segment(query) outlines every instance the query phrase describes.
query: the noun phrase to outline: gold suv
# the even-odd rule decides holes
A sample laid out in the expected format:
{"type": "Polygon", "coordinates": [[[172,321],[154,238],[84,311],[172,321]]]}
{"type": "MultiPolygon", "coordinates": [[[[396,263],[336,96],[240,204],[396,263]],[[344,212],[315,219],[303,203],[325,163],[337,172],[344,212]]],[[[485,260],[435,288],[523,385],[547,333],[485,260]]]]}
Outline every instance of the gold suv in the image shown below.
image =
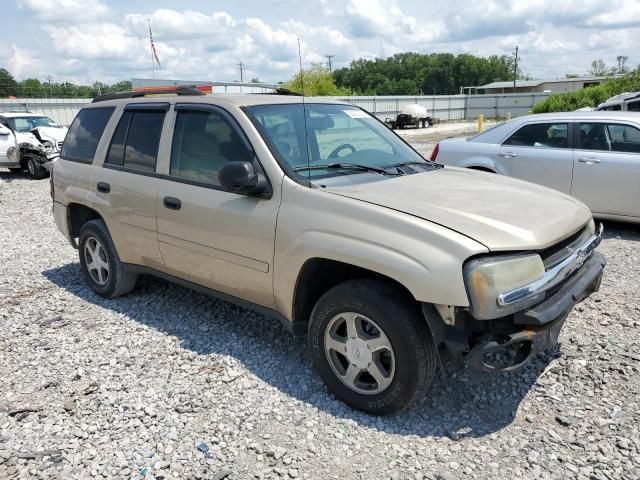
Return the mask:
{"type": "Polygon", "coordinates": [[[152,274],[278,317],[295,334],[306,334],[314,364],[330,390],[349,405],[376,415],[390,414],[411,406],[427,393],[444,350],[478,368],[496,372],[512,371],[525,365],[534,354],[555,344],[561,327],[573,306],[599,288],[605,259],[594,250],[601,238],[601,229],[596,229],[590,211],[580,201],[551,189],[497,175],[454,168],[427,161],[376,118],[354,106],[331,100],[306,99],[281,91],[274,95],[203,96],[190,89],[178,89],[175,94],[160,96],[133,92],[100,97],[79,112],[64,142],[61,156],[52,169],[51,185],[57,226],[79,253],[81,269],[90,288],[108,298],[124,295],[135,287],[138,274],[152,274]]]}

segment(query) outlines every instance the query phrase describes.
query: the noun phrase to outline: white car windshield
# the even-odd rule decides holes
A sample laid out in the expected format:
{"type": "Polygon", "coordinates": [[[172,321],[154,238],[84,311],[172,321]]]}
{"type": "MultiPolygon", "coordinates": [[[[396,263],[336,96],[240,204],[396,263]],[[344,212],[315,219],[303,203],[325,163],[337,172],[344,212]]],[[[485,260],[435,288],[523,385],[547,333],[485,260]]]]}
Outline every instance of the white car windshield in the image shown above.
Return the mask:
{"type": "Polygon", "coordinates": [[[14,130],[18,132],[27,132],[35,128],[40,127],[60,127],[53,120],[47,117],[43,116],[30,116],[26,117],[14,117],[6,119],[14,130]]]}
{"type": "Polygon", "coordinates": [[[400,164],[413,163],[428,164],[423,158],[382,123],[363,110],[347,105],[319,104],[274,104],[250,107],[246,109],[257,125],[263,136],[281,162],[285,162],[288,168],[297,172],[306,177],[322,177],[358,173],[365,171],[394,174],[394,170],[383,170],[400,164]],[[306,122],[302,113],[306,113],[306,122]]]}

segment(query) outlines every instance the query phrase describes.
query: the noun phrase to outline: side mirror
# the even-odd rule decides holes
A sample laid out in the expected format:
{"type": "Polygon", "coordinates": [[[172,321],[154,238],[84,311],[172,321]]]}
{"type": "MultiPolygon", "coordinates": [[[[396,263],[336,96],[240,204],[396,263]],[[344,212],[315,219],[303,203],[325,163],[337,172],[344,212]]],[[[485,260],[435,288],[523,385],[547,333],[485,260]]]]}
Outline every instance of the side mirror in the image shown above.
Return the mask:
{"type": "Polygon", "coordinates": [[[255,172],[252,162],[246,161],[232,161],[224,164],[218,173],[218,179],[221,185],[229,191],[248,195],[262,195],[267,189],[267,182],[265,176],[255,172]]]}

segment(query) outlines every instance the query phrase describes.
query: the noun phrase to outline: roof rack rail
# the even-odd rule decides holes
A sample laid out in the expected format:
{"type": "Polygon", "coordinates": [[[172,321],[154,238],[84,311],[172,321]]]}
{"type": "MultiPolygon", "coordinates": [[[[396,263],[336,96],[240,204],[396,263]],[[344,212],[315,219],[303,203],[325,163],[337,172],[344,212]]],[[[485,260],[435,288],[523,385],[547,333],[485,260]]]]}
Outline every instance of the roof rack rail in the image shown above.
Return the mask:
{"type": "Polygon", "coordinates": [[[272,90],[275,90],[272,92],[259,93],[255,93],[255,94],[264,95],[279,95],[300,96],[304,96],[301,93],[292,91],[286,88],[279,87],[272,90]]]}
{"type": "Polygon", "coordinates": [[[206,94],[199,90],[194,86],[177,86],[175,87],[167,87],[147,88],[135,91],[111,93],[98,96],[93,99],[92,103],[95,103],[110,100],[132,98],[138,98],[150,95],[173,94],[180,96],[201,96],[206,94]]]}

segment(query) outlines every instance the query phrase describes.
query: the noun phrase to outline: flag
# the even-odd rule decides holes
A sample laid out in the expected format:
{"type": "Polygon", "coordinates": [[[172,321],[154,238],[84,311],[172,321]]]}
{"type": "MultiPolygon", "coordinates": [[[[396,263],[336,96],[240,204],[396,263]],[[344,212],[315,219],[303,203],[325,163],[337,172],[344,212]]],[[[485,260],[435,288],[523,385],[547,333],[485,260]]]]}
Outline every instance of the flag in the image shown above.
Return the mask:
{"type": "Polygon", "coordinates": [[[149,26],[150,44],[153,58],[158,65],[161,68],[161,64],[159,60],[153,39],[152,34],[150,23],[150,20],[149,22],[149,26]]]}

